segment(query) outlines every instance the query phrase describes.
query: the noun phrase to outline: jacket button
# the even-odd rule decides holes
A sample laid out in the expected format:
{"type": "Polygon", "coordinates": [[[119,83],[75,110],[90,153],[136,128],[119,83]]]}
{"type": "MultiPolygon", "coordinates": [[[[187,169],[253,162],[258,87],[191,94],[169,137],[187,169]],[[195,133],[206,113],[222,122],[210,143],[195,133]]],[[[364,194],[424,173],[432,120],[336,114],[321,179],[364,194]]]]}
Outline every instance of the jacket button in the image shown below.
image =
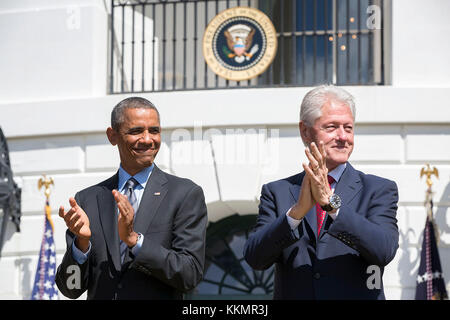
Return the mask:
{"type": "Polygon", "coordinates": [[[318,280],[319,278],[320,280],[320,273],[316,272],[318,273],[316,273],[313,275],[314,279],[318,280]]]}

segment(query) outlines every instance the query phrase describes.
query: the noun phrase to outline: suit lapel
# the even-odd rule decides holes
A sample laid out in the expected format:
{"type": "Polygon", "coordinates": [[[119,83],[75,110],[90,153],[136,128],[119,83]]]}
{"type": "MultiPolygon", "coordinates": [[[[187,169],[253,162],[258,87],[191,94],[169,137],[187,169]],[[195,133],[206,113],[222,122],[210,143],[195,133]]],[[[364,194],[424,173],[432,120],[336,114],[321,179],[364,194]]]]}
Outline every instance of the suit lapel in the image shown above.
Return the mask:
{"type": "Polygon", "coordinates": [[[100,220],[107,247],[116,270],[121,270],[119,240],[117,218],[117,206],[112,193],[112,189],[117,189],[118,183],[118,174],[116,174],[105,183],[101,192],[97,196],[97,201],[100,220]]]}
{"type": "Polygon", "coordinates": [[[145,233],[156,214],[161,203],[168,191],[168,182],[163,172],[155,165],[144,191],[139,207],[137,211],[136,216],[134,223],[134,230],[143,234],[145,233]]]}
{"type": "Polygon", "coordinates": [[[299,193],[301,189],[301,185],[305,174],[305,172],[303,172],[298,175],[298,180],[294,182],[294,183],[290,185],[290,190],[294,203],[298,201],[299,193]]]}
{"type": "MultiPolygon", "coordinates": [[[[337,184],[335,189],[335,193],[341,197],[342,205],[346,205],[350,203],[362,187],[360,179],[355,170],[348,162],[347,166],[337,184]]],[[[333,219],[326,214],[326,220],[323,225],[320,234],[320,238],[323,234],[322,230],[328,230],[333,221],[333,219]]]]}
{"type": "Polygon", "coordinates": [[[308,224],[314,235],[314,239],[317,239],[317,217],[315,205],[308,211],[308,212],[305,217],[308,224]]]}
{"type": "Polygon", "coordinates": [[[347,166],[337,184],[335,189],[335,193],[340,196],[343,205],[349,204],[360,190],[362,187],[361,181],[354,168],[347,162],[347,166]]]}
{"type": "MultiPolygon", "coordinates": [[[[317,237],[317,220],[315,206],[313,206],[308,212],[305,217],[306,222],[308,226],[306,228],[308,233],[313,232],[314,234],[314,239],[318,238],[317,237]],[[312,229],[309,232],[308,229],[312,229]]],[[[301,185],[306,172],[302,171],[304,172],[300,173],[298,182],[291,185],[290,188],[291,194],[294,200],[294,203],[298,201],[299,194],[301,189],[301,185]]]]}

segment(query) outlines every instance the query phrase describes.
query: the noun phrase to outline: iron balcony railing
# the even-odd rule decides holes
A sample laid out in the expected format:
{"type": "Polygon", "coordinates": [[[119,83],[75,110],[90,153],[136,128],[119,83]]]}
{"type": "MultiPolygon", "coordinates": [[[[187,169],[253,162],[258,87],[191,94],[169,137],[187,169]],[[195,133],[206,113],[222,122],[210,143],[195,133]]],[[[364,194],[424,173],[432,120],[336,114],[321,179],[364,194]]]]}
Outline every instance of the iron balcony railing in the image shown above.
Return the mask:
{"type": "Polygon", "coordinates": [[[385,83],[383,37],[388,30],[384,30],[384,16],[383,3],[389,0],[244,0],[240,1],[210,0],[126,0],[111,0],[110,81],[110,93],[121,93],[232,88],[245,87],[313,86],[322,83],[331,83],[339,85],[379,85],[385,83]],[[256,8],[264,12],[272,21],[277,31],[278,47],[276,56],[270,67],[256,78],[244,81],[229,81],[218,76],[209,69],[203,57],[202,48],[203,33],[209,21],[221,11],[238,6],[246,6],[256,8]]]}

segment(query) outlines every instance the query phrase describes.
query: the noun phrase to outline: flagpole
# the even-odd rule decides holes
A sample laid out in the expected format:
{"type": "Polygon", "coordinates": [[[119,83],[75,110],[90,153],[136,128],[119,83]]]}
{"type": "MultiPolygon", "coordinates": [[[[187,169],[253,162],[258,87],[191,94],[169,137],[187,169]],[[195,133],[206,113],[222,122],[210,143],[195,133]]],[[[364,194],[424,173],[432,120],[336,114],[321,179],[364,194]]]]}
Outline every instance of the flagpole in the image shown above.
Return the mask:
{"type": "Polygon", "coordinates": [[[50,198],[50,186],[55,184],[52,178],[47,178],[44,174],[43,178],[38,179],[38,189],[45,187],[44,193],[46,197],[44,228],[44,232],[41,244],[34,285],[31,295],[32,300],[58,300],[58,289],[55,282],[56,266],[56,249],[54,241],[54,225],[51,216],[51,209],[49,200],[50,198]]]}
{"type": "Polygon", "coordinates": [[[427,216],[423,236],[422,249],[416,284],[416,289],[415,300],[441,300],[448,299],[448,297],[443,276],[439,253],[437,244],[439,240],[439,233],[433,217],[432,182],[431,178],[433,175],[439,178],[439,174],[436,167],[431,168],[429,164],[426,164],[426,167],[423,167],[420,172],[420,177],[426,176],[426,181],[427,187],[424,206],[425,206],[427,216]]]}
{"type": "MultiPolygon", "coordinates": [[[[438,176],[438,172],[435,166],[431,171],[430,165],[426,163],[426,171],[422,167],[421,174],[421,178],[426,174],[426,181],[427,187],[425,199],[425,206],[427,214],[427,220],[434,226],[433,220],[432,195],[432,183],[431,176],[434,175],[438,176]]],[[[426,244],[426,250],[425,254],[426,260],[426,271],[428,275],[432,275],[433,273],[431,253],[430,234],[430,227],[426,226],[424,231],[424,235],[426,244]]],[[[427,300],[431,300],[433,295],[433,277],[429,276],[426,280],[426,284],[427,300]]],[[[436,245],[438,241],[438,237],[435,236],[436,245]]],[[[436,236],[436,230],[435,233],[436,236]]]]}

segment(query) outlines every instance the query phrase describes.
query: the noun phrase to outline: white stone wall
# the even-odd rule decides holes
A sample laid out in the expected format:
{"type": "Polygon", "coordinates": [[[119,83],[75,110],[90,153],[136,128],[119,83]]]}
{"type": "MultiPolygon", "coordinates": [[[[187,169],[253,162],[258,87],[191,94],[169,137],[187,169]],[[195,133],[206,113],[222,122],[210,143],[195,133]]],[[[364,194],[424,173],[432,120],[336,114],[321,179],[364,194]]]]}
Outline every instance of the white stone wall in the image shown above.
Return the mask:
{"type": "MultiPolygon", "coordinates": [[[[57,215],[58,205],[68,205],[68,197],[83,188],[99,182],[113,174],[117,168],[119,160],[117,152],[108,142],[104,133],[108,123],[112,106],[129,95],[107,95],[107,26],[107,9],[104,1],[44,1],[0,1],[0,69],[5,77],[0,77],[0,125],[8,140],[15,179],[22,189],[22,231],[16,234],[10,223],[0,262],[0,299],[28,299],[31,292],[43,230],[45,197],[37,188],[37,182],[43,173],[54,178],[55,184],[51,196],[58,263],[65,250],[65,225],[57,215]],[[35,42],[29,34],[31,29],[39,36],[35,42]],[[57,42],[64,38],[72,41],[57,42]],[[20,50],[25,43],[27,50],[20,50]]],[[[346,87],[357,99],[356,147],[350,161],[358,169],[394,180],[398,183],[400,198],[398,216],[400,232],[400,247],[394,260],[386,269],[384,277],[387,299],[413,299],[425,218],[424,200],[426,187],[424,179],[419,178],[420,169],[428,162],[439,169],[440,176],[433,185],[436,222],[441,233],[439,247],[445,280],[450,293],[450,219],[447,214],[450,203],[450,69],[447,55],[450,23],[445,15],[449,4],[448,0],[394,0],[392,6],[392,86],[366,87],[346,87]]],[[[193,180],[203,187],[208,207],[209,221],[216,221],[235,212],[242,214],[256,213],[261,184],[297,173],[306,159],[297,129],[299,105],[303,96],[311,88],[274,88],[195,91],[140,94],[155,103],[160,110],[163,129],[163,143],[156,162],[164,170],[193,180]]]]}
{"type": "Polygon", "coordinates": [[[432,0],[425,2],[421,0],[392,0],[392,27],[394,32],[392,34],[392,84],[396,86],[415,87],[418,85],[425,86],[450,86],[450,63],[447,52],[450,50],[450,42],[445,40],[446,35],[450,32],[450,24],[448,21],[448,12],[450,12],[450,2],[445,0],[432,0]]]}

